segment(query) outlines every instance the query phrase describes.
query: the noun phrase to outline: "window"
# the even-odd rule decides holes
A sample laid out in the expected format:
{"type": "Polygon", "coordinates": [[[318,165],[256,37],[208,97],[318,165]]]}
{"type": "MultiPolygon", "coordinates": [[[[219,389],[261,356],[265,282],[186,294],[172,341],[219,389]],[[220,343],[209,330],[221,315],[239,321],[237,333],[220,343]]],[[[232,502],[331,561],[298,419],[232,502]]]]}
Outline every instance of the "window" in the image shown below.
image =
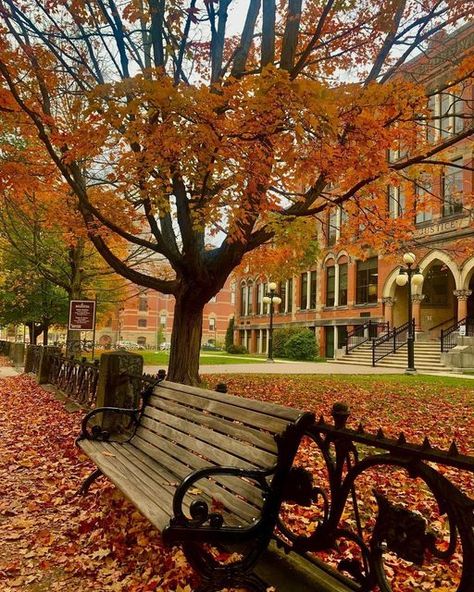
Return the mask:
{"type": "Polygon", "coordinates": [[[342,306],[347,305],[347,298],[348,276],[348,264],[344,263],[339,265],[338,291],[338,305],[342,306]]]}
{"type": "Polygon", "coordinates": [[[281,281],[283,282],[280,282],[278,290],[279,290],[279,295],[281,299],[280,310],[282,313],[286,312],[286,292],[287,282],[285,281],[281,281]]]}
{"type": "Polygon", "coordinates": [[[394,219],[399,217],[403,214],[405,207],[405,193],[402,187],[388,186],[388,202],[389,216],[394,219]]]}
{"type": "Polygon", "coordinates": [[[326,268],[326,306],[331,307],[335,306],[335,266],[331,266],[326,268]]]}
{"type": "Polygon", "coordinates": [[[146,337],[142,336],[141,336],[137,338],[137,344],[144,347],[145,345],[146,347],[146,337]]]}
{"type": "Polygon", "coordinates": [[[247,314],[252,316],[253,312],[253,290],[254,286],[251,282],[247,287],[247,314]]]}
{"type": "Polygon", "coordinates": [[[288,312],[292,312],[293,308],[293,279],[291,278],[287,280],[286,285],[287,283],[286,292],[287,300],[286,311],[288,312]]]}
{"type": "Polygon", "coordinates": [[[457,167],[462,165],[462,157],[453,161],[453,165],[459,165],[457,166],[447,166],[444,171],[442,178],[443,210],[443,216],[450,216],[462,212],[463,206],[463,169],[457,167]]]}
{"type": "Polygon", "coordinates": [[[140,297],[138,303],[138,309],[140,312],[144,312],[148,311],[148,302],[147,297],[140,297]]]}
{"type": "Polygon", "coordinates": [[[309,272],[310,285],[309,304],[310,309],[315,309],[316,307],[317,291],[317,273],[314,269],[313,271],[309,272]]]}
{"type": "Polygon", "coordinates": [[[429,179],[420,179],[417,183],[415,190],[416,192],[416,210],[415,223],[418,224],[431,221],[432,219],[432,212],[431,208],[426,205],[425,200],[430,198],[432,191],[432,187],[431,183],[429,179]]]}
{"type": "Polygon", "coordinates": [[[259,283],[256,287],[256,314],[260,314],[259,315],[263,314],[263,284],[259,283]]]}
{"type": "Polygon", "coordinates": [[[215,331],[216,327],[216,319],[213,317],[209,317],[209,331],[215,331]]]}
{"type": "MultiPolygon", "coordinates": [[[[301,274],[300,289],[300,309],[303,310],[316,309],[317,293],[317,272],[315,270],[307,272],[301,274]]],[[[292,282],[291,285],[291,290],[290,294],[292,294],[292,282]]]]}
{"type": "Polygon", "coordinates": [[[147,319],[143,318],[145,319],[138,319],[138,327],[145,328],[143,327],[147,327],[147,319]]]}
{"type": "Polygon", "coordinates": [[[449,137],[460,132],[464,129],[463,114],[464,109],[463,98],[448,88],[446,91],[430,97],[428,105],[431,114],[430,117],[434,117],[433,121],[428,122],[427,128],[428,130],[428,141],[433,142],[449,137]]]}
{"type": "Polygon", "coordinates": [[[329,213],[328,224],[328,235],[327,233],[328,238],[327,242],[328,246],[332,246],[337,242],[338,234],[338,208],[332,208],[329,213]]]}
{"type": "Polygon", "coordinates": [[[167,320],[167,316],[162,314],[161,316],[160,314],[160,324],[161,328],[166,328],[167,320]]]}
{"type": "Polygon", "coordinates": [[[378,275],[378,260],[376,256],[365,261],[357,261],[357,277],[356,300],[357,304],[373,303],[377,302],[378,289],[377,285],[378,275]]]}
{"type": "Polygon", "coordinates": [[[241,316],[246,316],[247,312],[247,286],[242,284],[241,289],[241,300],[240,305],[241,303],[240,312],[241,316]]]}
{"type": "Polygon", "coordinates": [[[236,297],[235,299],[236,293],[236,283],[234,282],[232,282],[230,288],[230,303],[231,305],[235,305],[236,297]]]}
{"type": "Polygon", "coordinates": [[[308,307],[308,276],[306,272],[301,274],[300,281],[300,309],[305,311],[308,307]]]}

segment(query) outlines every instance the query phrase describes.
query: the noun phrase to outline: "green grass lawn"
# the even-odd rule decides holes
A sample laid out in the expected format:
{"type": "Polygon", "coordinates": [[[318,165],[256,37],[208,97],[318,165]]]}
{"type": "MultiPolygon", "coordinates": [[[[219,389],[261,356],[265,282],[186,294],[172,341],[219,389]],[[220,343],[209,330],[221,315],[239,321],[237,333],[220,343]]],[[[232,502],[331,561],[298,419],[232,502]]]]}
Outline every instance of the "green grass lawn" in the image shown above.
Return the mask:
{"type": "MultiPolygon", "coordinates": [[[[253,354],[229,354],[224,351],[210,352],[202,351],[200,357],[200,365],[212,365],[247,364],[263,362],[267,359],[265,355],[253,354]]],[[[144,365],[151,366],[167,365],[169,361],[169,352],[162,351],[156,352],[152,350],[138,350],[133,352],[141,355],[144,359],[144,365]]],[[[95,357],[100,358],[100,352],[98,352],[95,357]]],[[[314,361],[325,361],[322,359],[318,359],[314,361]]],[[[90,358],[90,353],[85,356],[90,358]]]]}

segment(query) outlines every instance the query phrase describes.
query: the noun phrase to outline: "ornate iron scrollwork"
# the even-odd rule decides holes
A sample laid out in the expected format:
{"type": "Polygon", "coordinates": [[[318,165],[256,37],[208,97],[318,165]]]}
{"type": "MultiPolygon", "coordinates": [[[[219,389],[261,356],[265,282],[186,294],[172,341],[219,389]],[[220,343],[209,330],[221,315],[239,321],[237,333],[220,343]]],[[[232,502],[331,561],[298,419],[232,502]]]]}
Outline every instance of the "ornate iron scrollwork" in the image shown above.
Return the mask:
{"type": "Polygon", "coordinates": [[[308,430],[308,435],[322,454],[327,475],[328,491],[324,492],[323,488],[313,488],[305,474],[299,468],[295,473],[294,483],[289,484],[285,499],[306,506],[309,499],[317,503],[324,499],[324,509],[314,507],[314,525],[307,535],[292,531],[281,516],[279,521],[280,543],[285,549],[307,554],[338,549],[340,540],[346,539],[359,547],[360,560],[352,556],[338,561],[338,569],[351,576],[361,587],[364,592],[375,589],[385,592],[392,590],[384,570],[384,552],[391,552],[412,564],[427,566],[427,557],[449,561],[455,552],[457,538],[461,543],[463,557],[457,592],[473,592],[474,572],[474,501],[448,480],[446,471],[436,470],[440,464],[474,473],[474,458],[460,454],[454,442],[447,452],[433,447],[426,437],[421,445],[409,444],[403,433],[396,439],[387,438],[381,429],[374,435],[366,433],[362,425],[356,430],[347,429],[348,407],[337,403],[333,409],[334,425],[327,423],[323,417],[308,430]],[[419,480],[435,500],[437,506],[436,515],[445,516],[450,536],[444,536],[442,542],[429,528],[431,515],[424,516],[393,501],[378,491],[374,492],[379,512],[373,517],[373,509],[363,511],[358,489],[358,479],[363,475],[370,479],[370,470],[385,470],[385,466],[404,470],[407,479],[419,480]],[[352,518],[350,523],[344,518],[349,504],[351,508],[352,518]]]}
{"type": "Polygon", "coordinates": [[[371,546],[381,548],[385,542],[386,549],[394,552],[401,558],[421,566],[423,565],[426,551],[433,543],[436,536],[426,531],[427,522],[422,516],[403,507],[392,503],[382,494],[374,489],[374,495],[377,501],[379,509],[371,540],[371,546]]]}

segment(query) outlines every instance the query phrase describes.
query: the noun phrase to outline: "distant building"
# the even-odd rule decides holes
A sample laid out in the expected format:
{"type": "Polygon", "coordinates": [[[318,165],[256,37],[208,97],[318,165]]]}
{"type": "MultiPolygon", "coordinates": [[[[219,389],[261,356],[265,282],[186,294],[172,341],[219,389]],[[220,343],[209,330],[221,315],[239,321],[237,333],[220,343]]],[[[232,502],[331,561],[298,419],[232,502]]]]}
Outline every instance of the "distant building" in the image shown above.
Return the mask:
{"type": "MultiPolygon", "coordinates": [[[[277,290],[283,302],[275,310],[274,329],[291,325],[307,327],[316,333],[322,356],[334,357],[336,349],[345,345],[347,333],[369,321],[388,321],[392,327],[407,322],[407,288],[397,286],[396,281],[402,258],[386,257],[375,252],[369,253],[367,259],[359,260],[351,256],[339,239],[345,220],[344,212],[339,208],[331,208],[321,229],[323,258],[297,277],[290,277],[280,283],[277,290]]],[[[473,191],[473,148],[472,137],[454,144],[449,152],[437,158],[450,162],[428,181],[430,191],[438,197],[435,207],[416,210],[414,237],[417,246],[409,247],[416,255],[424,280],[421,290],[413,296],[413,314],[419,336],[428,340],[438,338],[440,331],[467,317],[474,318],[474,233],[471,206],[473,191]],[[460,238],[471,248],[471,254],[453,248],[460,238]],[[468,165],[472,170],[464,170],[458,165],[468,165]]],[[[429,55],[422,54],[407,65],[405,74],[423,81],[430,95],[430,104],[437,123],[428,132],[428,138],[432,143],[456,133],[472,123],[474,94],[472,86],[464,90],[462,97],[456,97],[452,92],[440,91],[450,80],[453,64],[474,47],[474,24],[468,24],[448,37],[429,55]]],[[[265,353],[268,349],[269,315],[263,300],[270,278],[244,275],[238,278],[238,292],[235,329],[237,342],[247,346],[250,352],[265,353]]],[[[399,187],[387,187],[387,216],[397,218],[403,213],[404,199],[399,187]]],[[[386,157],[395,161],[404,155],[390,153],[386,157]]]]}
{"type": "MultiPolygon", "coordinates": [[[[174,314],[174,298],[170,295],[165,295],[152,290],[144,289],[131,284],[129,290],[130,296],[108,316],[103,327],[98,330],[96,339],[99,344],[108,347],[113,347],[118,342],[129,341],[146,347],[157,348],[162,342],[170,343],[174,314]]],[[[229,279],[224,287],[205,307],[204,312],[202,336],[202,343],[223,343],[230,318],[234,315],[235,301],[235,281],[229,279]]]]}

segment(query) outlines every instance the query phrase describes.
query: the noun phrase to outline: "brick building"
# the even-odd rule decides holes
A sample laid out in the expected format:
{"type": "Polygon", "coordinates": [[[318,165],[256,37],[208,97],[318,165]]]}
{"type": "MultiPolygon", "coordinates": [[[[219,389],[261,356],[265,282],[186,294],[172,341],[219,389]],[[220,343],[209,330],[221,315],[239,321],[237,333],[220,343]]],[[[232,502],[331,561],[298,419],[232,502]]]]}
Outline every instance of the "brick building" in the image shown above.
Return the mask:
{"type": "MultiPolygon", "coordinates": [[[[129,297],[109,315],[104,324],[97,332],[97,341],[104,346],[113,346],[119,341],[129,341],[146,347],[157,348],[161,342],[170,342],[174,313],[174,297],[131,285],[129,289],[129,297]]],[[[235,302],[235,281],[229,279],[223,289],[205,306],[203,322],[202,343],[223,343],[230,318],[234,316],[235,302]]]]}
{"type": "MultiPolygon", "coordinates": [[[[279,283],[277,291],[283,302],[275,311],[274,328],[292,325],[305,326],[314,331],[319,342],[321,355],[332,358],[339,347],[343,347],[348,332],[370,320],[387,321],[394,327],[407,322],[407,288],[398,286],[395,281],[402,264],[402,254],[397,258],[370,252],[365,260],[355,259],[339,240],[345,217],[340,209],[334,208],[328,212],[325,226],[320,229],[322,256],[308,271],[279,283]]],[[[413,295],[413,309],[418,339],[436,340],[441,330],[466,317],[474,317],[474,233],[470,199],[473,193],[473,172],[459,167],[466,165],[472,169],[473,146],[472,137],[458,142],[442,158],[451,164],[438,168],[439,172],[427,181],[431,193],[439,197],[433,207],[416,210],[413,250],[424,278],[423,284],[413,295]],[[460,239],[464,240],[464,250],[456,249],[460,239]]],[[[456,97],[453,92],[436,90],[446,86],[452,71],[453,58],[458,59],[474,48],[474,24],[468,24],[437,44],[430,55],[422,55],[408,63],[404,73],[423,81],[430,96],[429,105],[437,118],[435,126],[427,132],[432,143],[456,133],[472,123],[473,87],[464,88],[462,96],[456,97]]],[[[252,352],[266,352],[268,345],[269,314],[263,299],[270,278],[244,276],[239,278],[236,317],[236,339],[252,352]]],[[[387,215],[395,219],[403,213],[404,201],[400,187],[387,187],[387,215]]],[[[405,155],[390,152],[386,157],[395,160],[405,155]]]]}

